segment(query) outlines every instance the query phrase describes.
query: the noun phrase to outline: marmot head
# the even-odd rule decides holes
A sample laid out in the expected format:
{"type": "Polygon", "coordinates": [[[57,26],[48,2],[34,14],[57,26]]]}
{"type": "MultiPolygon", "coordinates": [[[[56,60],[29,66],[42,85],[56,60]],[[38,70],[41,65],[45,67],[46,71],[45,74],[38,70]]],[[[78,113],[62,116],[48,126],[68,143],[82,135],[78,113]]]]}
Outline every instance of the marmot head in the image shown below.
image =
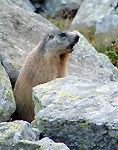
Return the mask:
{"type": "Polygon", "coordinates": [[[74,45],[78,42],[79,38],[79,36],[73,32],[65,31],[57,31],[46,35],[45,39],[43,41],[42,45],[40,49],[44,54],[46,53],[53,56],[58,54],[71,53],[73,50],[74,45]]]}

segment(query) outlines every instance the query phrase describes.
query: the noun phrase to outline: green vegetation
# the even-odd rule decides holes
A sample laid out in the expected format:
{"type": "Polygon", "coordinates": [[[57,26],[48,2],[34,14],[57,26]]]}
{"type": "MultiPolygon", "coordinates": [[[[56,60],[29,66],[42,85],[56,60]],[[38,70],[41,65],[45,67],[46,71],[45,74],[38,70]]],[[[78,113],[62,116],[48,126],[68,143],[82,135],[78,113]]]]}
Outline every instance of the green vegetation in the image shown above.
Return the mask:
{"type": "Polygon", "coordinates": [[[105,53],[109,58],[113,64],[114,65],[117,67],[118,67],[118,41],[112,41],[110,46],[108,47],[106,47],[106,52],[105,53]]]}

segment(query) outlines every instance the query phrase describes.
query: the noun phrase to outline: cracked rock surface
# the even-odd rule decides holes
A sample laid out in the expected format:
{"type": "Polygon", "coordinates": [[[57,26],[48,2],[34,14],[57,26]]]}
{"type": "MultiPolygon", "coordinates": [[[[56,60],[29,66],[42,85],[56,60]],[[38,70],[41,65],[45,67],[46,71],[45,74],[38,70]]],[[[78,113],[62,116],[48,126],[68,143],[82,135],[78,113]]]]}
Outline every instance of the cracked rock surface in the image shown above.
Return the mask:
{"type": "Polygon", "coordinates": [[[76,76],[69,76],[62,79],[58,79],[42,85],[36,86],[33,90],[33,99],[35,106],[35,115],[36,115],[34,123],[37,128],[39,128],[41,133],[45,136],[47,136],[56,141],[61,142],[63,141],[70,149],[78,149],[78,148],[86,150],[96,150],[100,149],[109,150],[113,150],[117,149],[118,145],[118,86],[118,82],[112,82],[101,84],[94,83],[89,80],[80,78],[76,76]]]}

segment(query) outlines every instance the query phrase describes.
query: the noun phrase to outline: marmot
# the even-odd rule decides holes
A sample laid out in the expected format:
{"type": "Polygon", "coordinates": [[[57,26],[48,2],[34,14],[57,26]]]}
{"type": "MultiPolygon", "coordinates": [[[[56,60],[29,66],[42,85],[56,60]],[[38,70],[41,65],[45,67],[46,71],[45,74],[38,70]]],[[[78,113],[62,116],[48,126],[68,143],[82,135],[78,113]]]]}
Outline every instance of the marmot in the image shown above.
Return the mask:
{"type": "Polygon", "coordinates": [[[65,31],[57,31],[50,34],[47,34],[44,39],[40,42],[34,50],[30,52],[30,53],[27,57],[23,67],[22,68],[15,85],[14,92],[16,103],[17,108],[15,114],[15,118],[13,119],[18,119],[25,120],[29,122],[31,122],[34,118],[34,107],[32,99],[32,87],[41,84],[48,82],[56,78],[60,78],[65,76],[66,74],[66,69],[67,61],[69,57],[69,55],[73,50],[74,45],[78,42],[79,38],[79,36],[73,32],[65,31]]]}

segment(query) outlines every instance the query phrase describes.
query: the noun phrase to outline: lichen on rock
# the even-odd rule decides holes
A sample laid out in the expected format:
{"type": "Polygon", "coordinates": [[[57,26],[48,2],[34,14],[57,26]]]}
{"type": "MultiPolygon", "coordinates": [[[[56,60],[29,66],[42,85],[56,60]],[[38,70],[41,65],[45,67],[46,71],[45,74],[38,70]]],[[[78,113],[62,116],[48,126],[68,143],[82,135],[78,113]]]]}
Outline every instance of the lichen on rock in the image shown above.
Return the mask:
{"type": "Polygon", "coordinates": [[[7,74],[1,64],[0,65],[0,94],[1,92],[0,97],[0,101],[1,99],[0,106],[0,122],[9,120],[14,111],[15,111],[16,107],[15,101],[11,85],[11,83],[7,74]]]}

